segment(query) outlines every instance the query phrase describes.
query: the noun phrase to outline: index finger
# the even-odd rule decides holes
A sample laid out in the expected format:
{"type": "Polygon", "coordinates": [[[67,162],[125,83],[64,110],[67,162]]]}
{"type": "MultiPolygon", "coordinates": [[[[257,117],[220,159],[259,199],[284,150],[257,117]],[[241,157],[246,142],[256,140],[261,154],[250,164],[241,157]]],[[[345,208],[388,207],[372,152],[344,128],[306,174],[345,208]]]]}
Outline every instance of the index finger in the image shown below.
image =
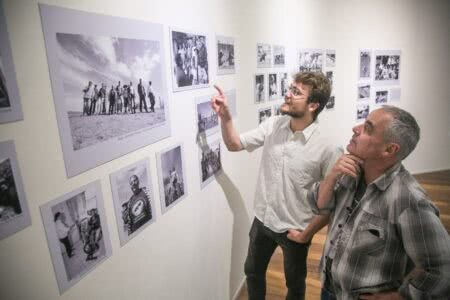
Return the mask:
{"type": "Polygon", "coordinates": [[[218,85],[214,85],[214,87],[218,92],[220,96],[221,96],[225,95],[223,93],[223,91],[218,85]]]}
{"type": "Polygon", "coordinates": [[[364,161],[360,158],[352,154],[347,154],[346,156],[353,160],[354,161],[360,164],[362,164],[364,161]]]}

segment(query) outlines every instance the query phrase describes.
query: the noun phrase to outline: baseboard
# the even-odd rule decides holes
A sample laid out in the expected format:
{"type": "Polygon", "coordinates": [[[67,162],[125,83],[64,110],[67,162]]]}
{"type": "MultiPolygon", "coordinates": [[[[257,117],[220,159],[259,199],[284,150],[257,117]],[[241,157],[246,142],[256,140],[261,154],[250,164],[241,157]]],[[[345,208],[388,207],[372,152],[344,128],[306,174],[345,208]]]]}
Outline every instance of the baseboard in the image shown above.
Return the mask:
{"type": "Polygon", "coordinates": [[[236,300],[240,293],[245,283],[246,279],[246,277],[244,276],[233,297],[232,296],[232,300],[236,300]]]}

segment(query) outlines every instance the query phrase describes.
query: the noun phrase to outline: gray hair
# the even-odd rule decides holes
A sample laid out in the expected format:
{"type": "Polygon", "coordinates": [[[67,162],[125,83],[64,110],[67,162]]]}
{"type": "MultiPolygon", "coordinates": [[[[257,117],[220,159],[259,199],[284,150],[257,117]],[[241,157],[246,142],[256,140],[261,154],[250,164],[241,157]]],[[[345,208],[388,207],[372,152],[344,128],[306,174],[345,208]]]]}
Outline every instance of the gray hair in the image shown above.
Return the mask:
{"type": "Polygon", "coordinates": [[[385,130],[384,135],[385,141],[389,142],[393,142],[399,144],[400,148],[399,152],[397,153],[397,157],[399,161],[405,159],[415,148],[420,138],[420,128],[415,119],[410,113],[404,110],[394,106],[387,105],[383,105],[382,107],[384,111],[390,114],[394,118],[389,125],[385,130]]]}

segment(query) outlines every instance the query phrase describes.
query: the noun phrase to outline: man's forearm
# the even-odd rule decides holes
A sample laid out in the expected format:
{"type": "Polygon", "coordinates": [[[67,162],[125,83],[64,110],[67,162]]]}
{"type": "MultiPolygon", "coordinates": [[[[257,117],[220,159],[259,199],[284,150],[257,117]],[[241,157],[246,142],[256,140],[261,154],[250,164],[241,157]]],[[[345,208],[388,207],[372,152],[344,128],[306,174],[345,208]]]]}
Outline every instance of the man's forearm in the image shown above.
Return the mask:
{"type": "Polygon", "coordinates": [[[331,174],[328,174],[320,184],[318,193],[317,198],[317,206],[319,209],[323,209],[327,208],[329,203],[333,197],[333,195],[334,187],[337,181],[337,177],[331,174]]]}
{"type": "Polygon", "coordinates": [[[228,112],[223,116],[221,118],[221,125],[222,135],[224,142],[226,146],[229,151],[239,151],[243,149],[238,132],[235,129],[233,125],[231,116],[229,112],[228,112]]]}
{"type": "Polygon", "coordinates": [[[312,239],[315,234],[325,226],[328,224],[329,220],[329,215],[315,215],[303,232],[308,238],[308,240],[312,239]]]}

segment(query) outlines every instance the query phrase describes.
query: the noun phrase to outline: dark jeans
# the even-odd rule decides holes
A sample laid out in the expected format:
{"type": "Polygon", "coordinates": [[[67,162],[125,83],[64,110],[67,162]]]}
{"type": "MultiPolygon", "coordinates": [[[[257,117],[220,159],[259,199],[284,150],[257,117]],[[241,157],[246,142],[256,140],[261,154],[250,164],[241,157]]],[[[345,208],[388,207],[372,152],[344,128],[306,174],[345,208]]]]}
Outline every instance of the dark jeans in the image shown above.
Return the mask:
{"type": "Polygon", "coordinates": [[[271,257],[277,246],[280,246],[283,252],[284,260],[284,270],[288,292],[286,298],[288,300],[297,300],[305,298],[305,281],[307,273],[307,266],[306,262],[308,250],[310,244],[300,244],[292,241],[287,238],[287,233],[277,233],[264,226],[256,217],[249,232],[250,239],[247,258],[245,264],[245,272],[247,279],[247,283],[249,300],[260,300],[265,299],[266,287],[266,271],[271,257]]]}
{"type": "Polygon", "coordinates": [[[337,300],[336,296],[332,293],[328,292],[325,288],[322,288],[321,293],[321,300],[337,300]]]}

